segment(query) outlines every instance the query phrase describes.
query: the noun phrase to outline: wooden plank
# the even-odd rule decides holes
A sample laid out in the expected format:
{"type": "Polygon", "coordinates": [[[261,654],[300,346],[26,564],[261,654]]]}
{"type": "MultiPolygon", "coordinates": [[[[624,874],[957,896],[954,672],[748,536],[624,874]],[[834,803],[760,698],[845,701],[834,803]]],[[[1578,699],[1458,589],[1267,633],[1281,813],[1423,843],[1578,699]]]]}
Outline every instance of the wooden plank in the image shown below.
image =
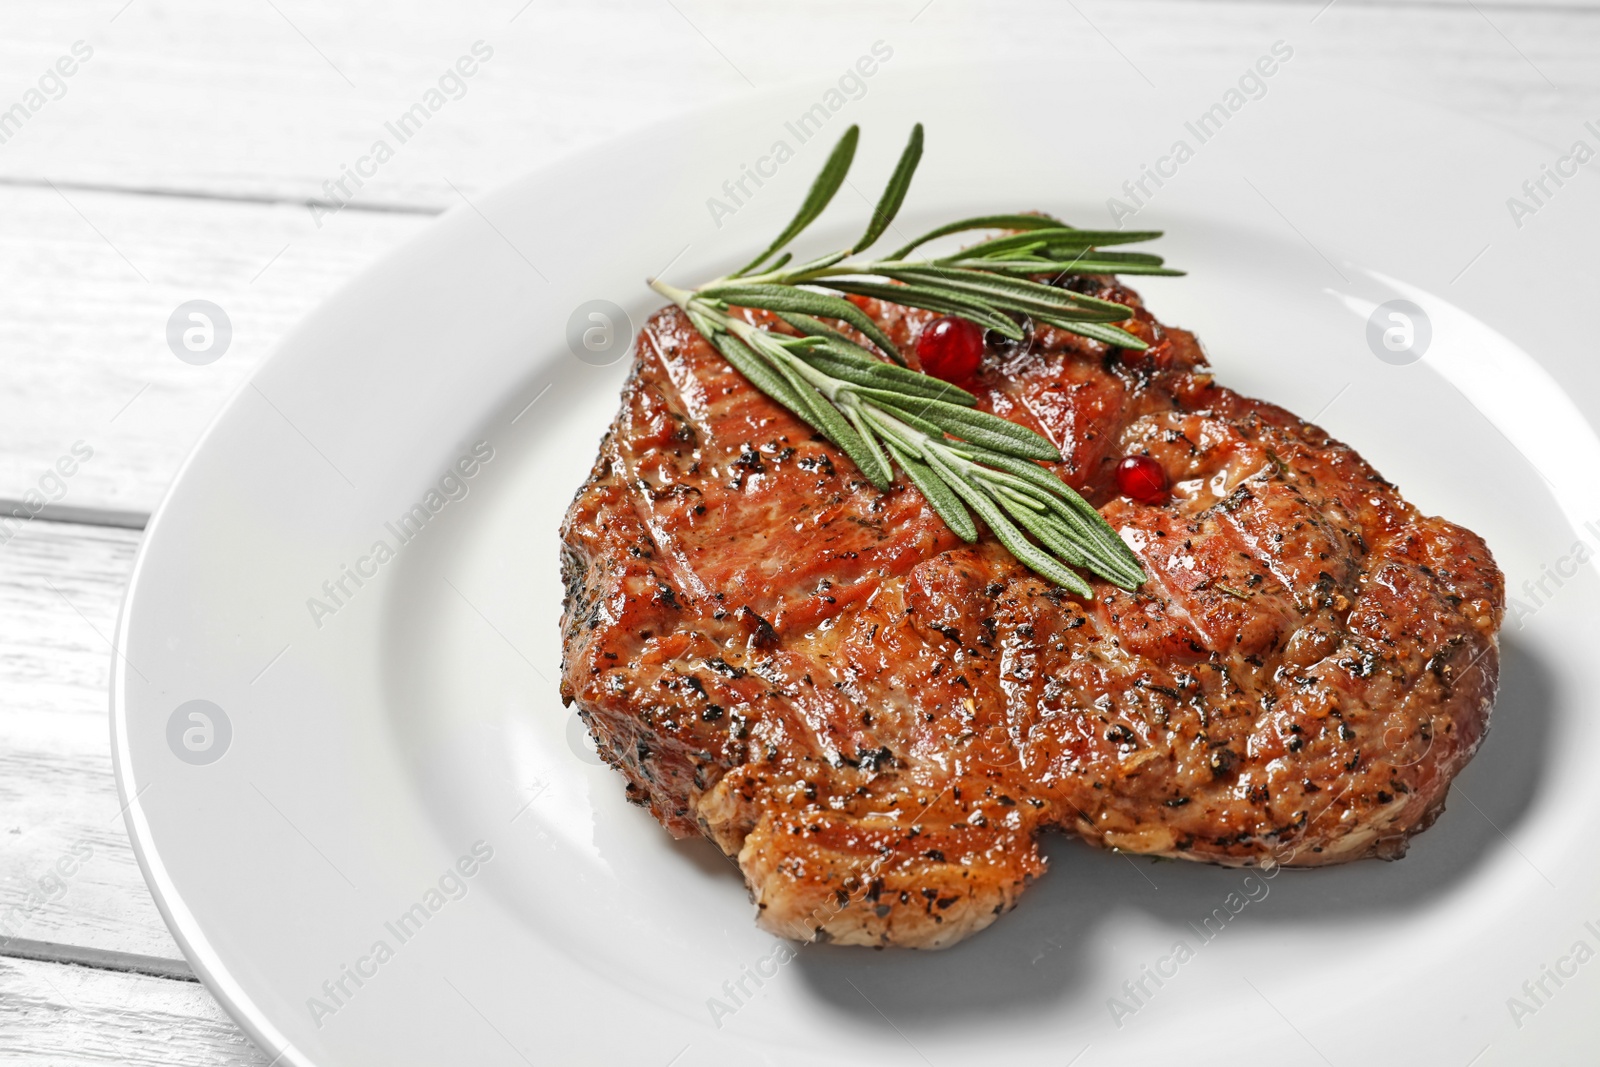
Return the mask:
{"type": "Polygon", "coordinates": [[[443,206],[457,202],[451,181],[471,194],[565,154],[682,110],[765,86],[840,71],[877,38],[895,46],[898,63],[967,62],[1002,50],[1017,65],[1043,62],[1080,48],[1106,53],[1109,41],[1154,77],[1174,58],[1247,62],[1276,37],[1288,37],[1323,63],[1360,74],[1363,80],[1523,124],[1565,109],[1600,77],[1591,61],[1592,15],[1549,4],[1406,4],[1392,9],[1344,0],[1310,24],[1322,3],[1144,3],[1029,4],[997,16],[986,7],[910,0],[754,7],[731,0],[616,0],[597,6],[490,0],[450,6],[424,3],[316,5],[303,0],[218,7],[203,0],[138,1],[109,22],[104,2],[8,4],[0,13],[0,65],[12,72],[42,72],[81,38],[95,49],[60,99],[47,102],[0,152],[0,174],[17,180],[67,179],[109,187],[177,189],[304,202],[382,139],[396,151],[360,189],[361,202],[443,206]],[[385,129],[480,40],[494,53],[404,144],[385,129]]]}
{"type": "Polygon", "coordinates": [[[6,1063],[30,1067],[120,1064],[130,1067],[266,1067],[270,1058],[255,1048],[200,984],[52,963],[0,958],[0,1054],[6,1063]]]}
{"type": "Polygon", "coordinates": [[[140,532],[36,521],[20,528],[0,549],[0,746],[0,935],[172,959],[181,956],[150,897],[125,834],[110,762],[106,696],[111,655],[108,643],[140,532]]]}
{"type": "Polygon", "coordinates": [[[81,38],[96,50],[69,82],[66,94],[38,111],[0,157],[0,173],[15,177],[65,176],[109,186],[191,189],[301,201],[317,197],[380,138],[398,153],[367,184],[361,197],[372,202],[443,205],[456,201],[446,175],[469,193],[616,132],[746,87],[744,80],[670,4],[612,4],[610,25],[582,6],[527,5],[521,0],[442,5],[424,3],[317,5],[298,0],[220,7],[197,0],[135,4],[109,24],[105,3],[21,4],[0,11],[0,62],[7,71],[43,71],[81,38]],[[465,56],[475,73],[445,85],[442,104],[413,139],[402,142],[384,127],[434,91],[465,56]]]}
{"type": "Polygon", "coordinates": [[[181,460],[220,406],[291,326],[381,252],[415,232],[428,219],[408,215],[346,214],[319,234],[292,207],[93,193],[0,187],[0,211],[8,220],[0,241],[0,347],[6,367],[0,381],[0,499],[48,501],[64,506],[147,512],[156,505],[181,460]],[[198,366],[180,360],[166,344],[166,322],[180,303],[206,298],[221,307],[233,324],[230,345],[216,362],[198,366]]]}

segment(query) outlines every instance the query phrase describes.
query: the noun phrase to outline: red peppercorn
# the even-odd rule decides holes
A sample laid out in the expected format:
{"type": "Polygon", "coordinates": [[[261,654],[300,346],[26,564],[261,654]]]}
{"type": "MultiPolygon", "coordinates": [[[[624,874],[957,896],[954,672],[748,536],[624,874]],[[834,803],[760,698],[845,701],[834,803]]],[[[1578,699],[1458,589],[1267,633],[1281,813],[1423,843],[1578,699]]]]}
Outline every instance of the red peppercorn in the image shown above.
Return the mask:
{"type": "Polygon", "coordinates": [[[978,368],[984,349],[984,330],[968,320],[953,316],[946,316],[935,320],[922,331],[916,342],[916,355],[925,373],[949,382],[959,384],[971,378],[978,368]]]}
{"type": "Polygon", "coordinates": [[[1153,458],[1141,455],[1129,455],[1121,460],[1116,469],[1116,481],[1119,492],[1142,504],[1155,505],[1163,503],[1168,497],[1168,483],[1165,471],[1153,458]]]}

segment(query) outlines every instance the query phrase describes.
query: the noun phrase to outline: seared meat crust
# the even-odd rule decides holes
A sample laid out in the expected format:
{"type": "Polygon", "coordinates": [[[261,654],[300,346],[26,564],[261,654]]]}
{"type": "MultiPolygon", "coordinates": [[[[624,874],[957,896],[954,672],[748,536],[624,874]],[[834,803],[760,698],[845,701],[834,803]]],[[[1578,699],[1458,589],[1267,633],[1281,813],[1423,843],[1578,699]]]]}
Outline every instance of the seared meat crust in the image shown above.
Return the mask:
{"type": "MultiPolygon", "coordinates": [[[[740,863],[766,929],[801,940],[940,948],[989,925],[1045,867],[1035,838],[1054,828],[1124,851],[1231,865],[1322,865],[1374,855],[1392,859],[1441,812],[1448,786],[1483,738],[1496,686],[1504,581],[1483,541],[1465,528],[1421,514],[1352,450],[1289,412],[1215,385],[1192,334],[1156,323],[1130,290],[1103,278],[1073,284],[1137,309],[1133,329],[1153,346],[1138,354],[1046,329],[1027,353],[987,359],[972,387],[984,409],[1034,428],[1058,444],[1065,460],[1050,467],[1092,501],[1142,558],[1151,580],[1134,594],[1095,581],[1093,601],[1079,601],[1025,569],[988,536],[966,546],[945,528],[912,487],[876,491],[844,456],[727,366],[674,308],[657,313],[642,333],[619,413],[563,524],[563,699],[576,703],[607,761],[625,775],[627,793],[679,837],[703,833],[740,863]],[[1129,452],[1156,458],[1174,486],[1170,503],[1151,507],[1117,496],[1112,468],[1129,452]]],[[[909,354],[928,314],[860,300],[909,354]]]]}

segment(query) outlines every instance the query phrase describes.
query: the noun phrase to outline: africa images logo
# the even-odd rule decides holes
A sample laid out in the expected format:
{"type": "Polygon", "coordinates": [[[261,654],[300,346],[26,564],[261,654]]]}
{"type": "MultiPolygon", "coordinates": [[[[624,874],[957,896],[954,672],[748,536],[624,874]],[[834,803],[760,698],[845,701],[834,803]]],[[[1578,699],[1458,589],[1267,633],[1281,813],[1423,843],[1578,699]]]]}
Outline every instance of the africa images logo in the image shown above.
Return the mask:
{"type": "Polygon", "coordinates": [[[386,936],[377,938],[366,953],[356,958],[352,964],[341,963],[336,973],[322,983],[318,994],[307,997],[306,1006],[317,1028],[321,1029],[327,1019],[346,1007],[363,987],[378,976],[382,967],[393,959],[400,948],[412,940],[450,903],[460,901],[468,895],[470,882],[495,855],[493,847],[479,839],[434,881],[417,900],[383,924],[386,936]]]}
{"type": "Polygon", "coordinates": [[[174,710],[167,722],[166,736],[169,749],[180,760],[193,766],[203,766],[215,762],[223,756],[230,746],[233,734],[231,721],[224,710],[212,701],[196,699],[184,703],[174,710]]]}

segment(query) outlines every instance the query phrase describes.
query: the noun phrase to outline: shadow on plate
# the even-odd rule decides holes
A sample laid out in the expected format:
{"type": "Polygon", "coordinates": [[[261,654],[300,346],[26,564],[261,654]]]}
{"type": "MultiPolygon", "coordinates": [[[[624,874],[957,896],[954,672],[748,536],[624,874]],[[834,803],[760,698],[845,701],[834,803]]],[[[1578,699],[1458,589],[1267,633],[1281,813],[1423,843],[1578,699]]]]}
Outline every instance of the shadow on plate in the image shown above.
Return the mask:
{"type": "MultiPolygon", "coordinates": [[[[878,951],[832,946],[807,946],[793,965],[817,996],[872,1026],[928,1024],[1023,1010],[1069,997],[1086,983],[1085,948],[1099,924],[1126,920],[1132,907],[1179,936],[1211,914],[1253,872],[1108,853],[1056,835],[1043,843],[1052,869],[1024,895],[1017,909],[977,936],[941,952],[878,951]]],[[[1261,908],[1239,913],[1253,923],[1300,927],[1335,927],[1424,911],[1460,886],[1491,857],[1511,848],[1507,839],[1536,800],[1552,740],[1555,688],[1550,669],[1525,646],[1507,639],[1502,646],[1501,687],[1488,738],[1452,788],[1446,812],[1432,828],[1414,839],[1408,856],[1394,863],[1372,860],[1319,870],[1284,870],[1273,880],[1261,908]]]]}

